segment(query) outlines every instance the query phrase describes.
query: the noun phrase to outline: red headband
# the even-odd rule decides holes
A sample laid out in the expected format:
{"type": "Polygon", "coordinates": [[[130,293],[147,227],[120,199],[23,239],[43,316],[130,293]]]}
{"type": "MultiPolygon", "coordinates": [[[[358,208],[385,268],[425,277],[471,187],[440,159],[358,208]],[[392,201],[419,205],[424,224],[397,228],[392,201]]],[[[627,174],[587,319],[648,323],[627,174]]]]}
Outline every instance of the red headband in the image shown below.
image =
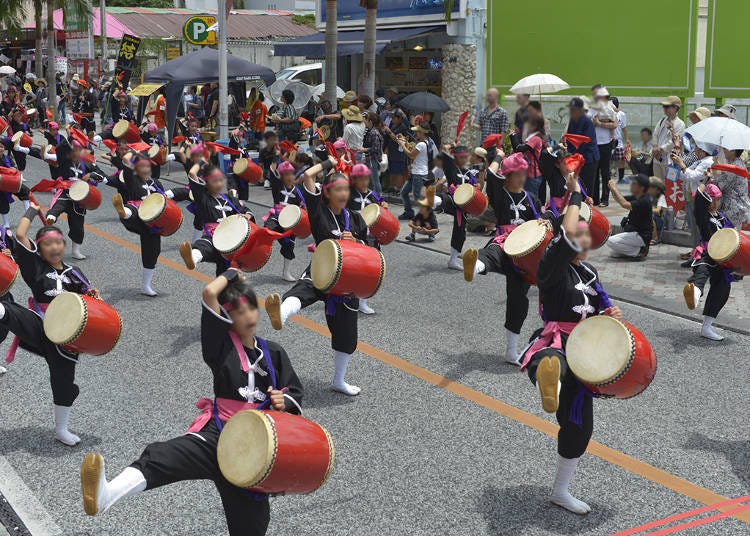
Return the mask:
{"type": "Polygon", "coordinates": [[[212,172],[206,176],[204,178],[205,181],[224,177],[223,173],[219,170],[217,169],[212,172]]]}
{"type": "Polygon", "coordinates": [[[241,296],[236,299],[232,301],[224,303],[220,306],[226,311],[229,312],[235,309],[240,305],[245,304],[249,304],[249,299],[245,296],[241,296]]]}
{"type": "Polygon", "coordinates": [[[42,242],[44,240],[48,238],[60,238],[64,240],[64,239],[63,235],[59,232],[55,231],[49,231],[45,233],[44,233],[39,237],[36,239],[36,243],[38,244],[42,242]]]}
{"type": "Polygon", "coordinates": [[[344,183],[348,186],[351,184],[349,180],[343,178],[339,178],[330,183],[324,185],[323,188],[327,190],[339,184],[344,183]]]}

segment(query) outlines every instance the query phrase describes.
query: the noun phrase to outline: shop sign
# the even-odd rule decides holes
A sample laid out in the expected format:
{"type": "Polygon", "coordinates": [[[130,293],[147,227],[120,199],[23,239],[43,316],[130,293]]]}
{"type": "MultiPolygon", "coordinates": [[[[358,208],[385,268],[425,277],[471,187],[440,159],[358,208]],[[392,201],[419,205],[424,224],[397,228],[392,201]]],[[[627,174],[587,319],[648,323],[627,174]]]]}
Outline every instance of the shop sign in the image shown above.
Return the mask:
{"type": "Polygon", "coordinates": [[[216,25],[216,18],[212,16],[194,16],[187,20],[183,28],[183,35],[188,42],[195,45],[212,45],[217,43],[217,39],[216,32],[209,29],[216,25]]]}
{"type": "MultiPolygon", "coordinates": [[[[450,0],[379,0],[377,12],[378,26],[410,26],[432,22],[445,22],[446,16],[446,3],[450,0]]],[[[359,2],[352,1],[348,2],[338,2],[337,17],[340,27],[349,27],[364,26],[364,22],[366,10],[360,6],[359,2]]],[[[466,0],[452,0],[453,4],[451,14],[452,19],[463,18],[466,11],[466,0]]],[[[326,2],[318,2],[317,17],[318,26],[324,26],[326,19],[326,2]]]]}

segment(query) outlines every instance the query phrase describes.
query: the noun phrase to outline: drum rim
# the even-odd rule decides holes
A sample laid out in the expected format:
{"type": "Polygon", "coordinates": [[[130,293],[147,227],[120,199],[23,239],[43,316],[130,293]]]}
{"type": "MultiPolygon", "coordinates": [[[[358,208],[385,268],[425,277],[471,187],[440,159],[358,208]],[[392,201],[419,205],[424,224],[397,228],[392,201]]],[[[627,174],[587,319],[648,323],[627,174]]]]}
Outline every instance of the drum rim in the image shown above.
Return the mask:
{"type": "Polygon", "coordinates": [[[243,161],[243,164],[247,164],[245,163],[250,159],[244,158],[238,158],[234,163],[232,167],[233,172],[239,174],[243,173],[249,166],[246,165],[245,169],[239,171],[236,169],[238,164],[243,161]]]}
{"type": "MultiPolygon", "coordinates": [[[[301,222],[302,218],[302,208],[296,205],[288,204],[280,211],[276,221],[279,221],[279,225],[286,231],[294,228],[301,222]],[[290,226],[286,227],[282,225],[280,219],[284,211],[285,211],[291,207],[295,207],[298,211],[297,213],[298,217],[296,222],[290,226]]],[[[295,211],[292,208],[291,211],[295,211]]]]}
{"type": "MultiPolygon", "coordinates": [[[[528,255],[537,249],[542,243],[548,234],[546,232],[541,235],[539,240],[532,246],[531,246],[522,252],[513,254],[509,253],[506,248],[507,244],[507,238],[503,250],[509,257],[514,258],[519,258],[524,257],[528,255]]],[[[527,224],[534,222],[541,226],[544,226],[549,232],[550,227],[546,220],[540,219],[535,220],[530,220],[519,226],[511,232],[508,236],[509,239],[513,231],[522,227],[527,224]]],[[[530,224],[528,227],[531,228],[530,224]]]]}
{"type": "Polygon", "coordinates": [[[333,442],[332,437],[328,430],[323,426],[318,423],[316,423],[322,430],[326,436],[328,442],[329,450],[329,460],[327,468],[320,483],[311,493],[316,491],[322,488],[327,482],[332,474],[335,463],[336,456],[334,443],[333,442]]]}
{"type": "MultiPolygon", "coordinates": [[[[238,487],[245,489],[252,488],[261,484],[266,480],[273,469],[278,455],[278,435],[275,423],[271,417],[266,412],[259,410],[243,410],[232,416],[232,418],[241,414],[251,414],[259,417],[269,434],[269,439],[266,454],[266,463],[265,471],[254,481],[250,483],[244,482],[239,482],[233,478],[231,479],[223,472],[221,460],[218,455],[218,450],[219,446],[217,442],[217,461],[220,471],[226,480],[238,487]]],[[[219,437],[219,442],[221,442],[221,433],[219,437]]]]}
{"type": "Polygon", "coordinates": [[[16,269],[14,275],[12,279],[5,290],[1,292],[0,293],[0,297],[7,295],[15,284],[19,276],[20,272],[20,268],[16,262],[12,259],[8,259],[10,260],[16,265],[16,269]]]}
{"type": "MultiPolygon", "coordinates": [[[[55,297],[66,295],[70,295],[74,296],[81,306],[82,312],[82,316],[81,321],[73,336],[70,337],[63,341],[57,342],[51,339],[47,333],[46,328],[44,331],[47,338],[56,345],[63,346],[70,344],[79,338],[85,328],[88,318],[88,305],[79,294],[71,292],[65,292],[55,297]]],[[[44,316],[43,324],[49,318],[49,314],[44,316]]],[[[50,306],[53,304],[50,301],[50,306]]]]}
{"type": "MultiPolygon", "coordinates": [[[[582,203],[580,206],[579,212],[579,216],[583,216],[581,213],[583,209],[584,206],[586,206],[588,211],[588,215],[589,215],[588,219],[584,217],[585,221],[590,224],[593,219],[593,212],[592,207],[589,206],[588,203],[582,203]]],[[[570,205],[566,205],[563,210],[561,214],[561,215],[565,215],[569,206],[570,205]]],[[[611,225],[610,227],[610,235],[611,233],[611,225]]]]}
{"type": "MultiPolygon", "coordinates": [[[[727,255],[723,257],[714,257],[711,253],[711,240],[713,240],[713,236],[709,243],[707,248],[710,257],[715,261],[721,263],[725,262],[733,258],[737,253],[741,245],[741,238],[738,230],[734,228],[723,228],[713,235],[716,236],[724,230],[731,231],[735,239],[735,244],[733,250],[727,255]]],[[[727,235],[730,233],[722,233],[727,235]]]]}
{"type": "Polygon", "coordinates": [[[152,144],[147,153],[147,154],[150,159],[154,159],[158,156],[162,149],[162,147],[155,143],[153,144],[152,144]],[[157,148],[157,150],[155,154],[151,155],[151,151],[155,148],[157,148]]]}
{"type": "Polygon", "coordinates": [[[14,145],[19,142],[20,139],[23,138],[23,135],[26,134],[25,131],[17,131],[11,138],[11,140],[14,145]]]}
{"type": "Polygon", "coordinates": [[[163,215],[166,210],[168,203],[167,204],[168,199],[165,195],[157,192],[154,192],[142,200],[141,204],[138,208],[138,216],[146,225],[151,223],[163,215]],[[141,216],[141,210],[147,200],[153,196],[159,196],[164,199],[164,203],[162,209],[152,218],[146,219],[141,216]]]}
{"type": "MultiPolygon", "coordinates": [[[[222,250],[216,247],[214,239],[216,231],[215,229],[212,238],[212,243],[217,250],[223,255],[230,255],[240,250],[242,246],[246,243],[249,236],[252,228],[247,221],[247,231],[243,240],[241,240],[237,246],[229,250],[222,250]]],[[[220,222],[219,221],[219,226],[225,221],[229,220],[231,218],[237,219],[240,218],[244,219],[240,214],[234,214],[229,216],[220,222]]],[[[218,231],[218,225],[217,228],[218,231]]]]}
{"type": "Polygon", "coordinates": [[[316,253],[320,250],[321,246],[327,242],[332,243],[336,254],[336,265],[333,276],[324,288],[318,288],[315,283],[312,273],[312,264],[316,255],[313,253],[313,259],[311,259],[310,275],[313,280],[313,286],[322,292],[325,293],[329,292],[338,282],[340,278],[342,270],[343,262],[342,248],[337,240],[327,239],[317,245],[316,253]]]}
{"type": "Polygon", "coordinates": [[[367,227],[370,228],[376,225],[379,221],[381,217],[382,211],[382,207],[376,203],[372,203],[364,207],[360,213],[367,227]],[[372,223],[368,224],[366,216],[369,212],[374,212],[376,216],[372,223]],[[370,207],[376,207],[372,209],[370,207]]]}
{"type": "Polygon", "coordinates": [[[474,198],[474,192],[479,190],[469,183],[465,183],[458,186],[453,194],[453,198],[456,205],[460,207],[463,207],[470,203],[474,198]],[[462,189],[468,192],[470,187],[472,192],[472,196],[463,203],[458,203],[455,198],[456,194],[462,189]]]}
{"type": "MultiPolygon", "coordinates": [[[[621,321],[612,317],[606,316],[595,316],[590,318],[606,318],[617,323],[615,324],[626,333],[630,344],[630,350],[629,357],[625,365],[612,378],[599,382],[593,382],[580,379],[576,374],[576,378],[585,383],[594,387],[605,387],[613,384],[617,382],[629,372],[636,357],[635,346],[635,338],[631,330],[621,321]]],[[[577,325],[573,332],[578,327],[577,325]]]]}
{"type": "Polygon", "coordinates": [[[85,181],[77,180],[72,182],[72,183],[68,190],[69,194],[68,194],[71,199],[76,202],[80,202],[86,199],[90,190],[91,186],[85,181]],[[74,187],[78,188],[78,184],[86,185],[87,189],[87,195],[82,198],[78,199],[73,198],[72,191],[74,187]]]}
{"type": "Polygon", "coordinates": [[[130,128],[130,122],[125,119],[121,119],[114,124],[112,128],[112,133],[114,137],[119,139],[121,137],[125,136],[130,128]],[[115,134],[115,130],[119,127],[117,126],[122,124],[125,124],[129,126],[126,126],[124,131],[118,135],[115,134]]]}

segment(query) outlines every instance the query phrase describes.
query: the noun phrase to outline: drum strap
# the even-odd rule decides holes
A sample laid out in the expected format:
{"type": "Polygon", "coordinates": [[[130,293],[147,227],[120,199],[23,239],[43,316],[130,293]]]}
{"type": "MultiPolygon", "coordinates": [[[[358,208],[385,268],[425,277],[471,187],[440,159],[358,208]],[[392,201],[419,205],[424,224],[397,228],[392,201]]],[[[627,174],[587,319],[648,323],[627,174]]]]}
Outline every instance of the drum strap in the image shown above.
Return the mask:
{"type": "Polygon", "coordinates": [[[238,209],[227,195],[222,193],[220,195],[238,215],[243,213],[238,209]]]}
{"type": "Polygon", "coordinates": [[[306,203],[303,195],[301,190],[300,190],[299,186],[295,186],[294,188],[296,192],[300,199],[300,207],[305,208],[306,208],[306,203]]]}
{"type": "Polygon", "coordinates": [[[71,268],[71,273],[83,284],[84,288],[84,292],[89,290],[93,288],[89,281],[80,273],[74,268],[71,268]]]}

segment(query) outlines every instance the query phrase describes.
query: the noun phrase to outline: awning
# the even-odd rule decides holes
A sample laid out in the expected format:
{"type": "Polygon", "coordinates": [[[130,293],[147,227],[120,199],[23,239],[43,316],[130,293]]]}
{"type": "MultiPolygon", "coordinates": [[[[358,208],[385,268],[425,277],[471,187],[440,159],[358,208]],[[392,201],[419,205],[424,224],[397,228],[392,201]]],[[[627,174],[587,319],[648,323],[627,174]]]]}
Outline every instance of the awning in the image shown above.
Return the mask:
{"type": "Polygon", "coordinates": [[[162,87],[165,83],[145,83],[139,85],[130,92],[130,96],[144,97],[148,97],[162,87]]]}
{"type": "MultiPolygon", "coordinates": [[[[274,56],[304,56],[310,58],[325,58],[325,33],[319,33],[276,44],[274,50],[274,56]]],[[[427,26],[429,27],[390,29],[378,29],[376,36],[376,53],[380,53],[388,45],[394,41],[400,41],[438,30],[444,30],[445,26],[427,26]]],[[[345,56],[364,53],[364,30],[338,32],[338,41],[337,56],[345,56]]]]}

